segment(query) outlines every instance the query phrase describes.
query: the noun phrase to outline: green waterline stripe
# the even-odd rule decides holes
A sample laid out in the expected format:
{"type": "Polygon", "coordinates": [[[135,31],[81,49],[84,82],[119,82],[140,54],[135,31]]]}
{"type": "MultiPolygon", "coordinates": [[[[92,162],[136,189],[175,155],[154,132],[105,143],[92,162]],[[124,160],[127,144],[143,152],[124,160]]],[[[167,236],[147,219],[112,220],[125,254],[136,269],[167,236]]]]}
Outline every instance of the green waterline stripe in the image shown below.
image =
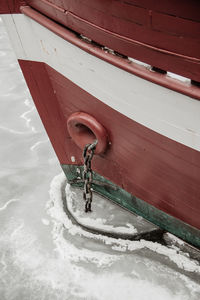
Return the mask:
{"type": "MultiPolygon", "coordinates": [[[[101,184],[93,184],[93,189],[100,194],[105,197],[115,202],[121,206],[139,215],[158,226],[162,229],[167,231],[177,236],[191,244],[199,248],[200,248],[200,230],[197,229],[187,224],[182,221],[171,216],[160,210],[140,199],[132,195],[113,183],[97,173],[93,172],[93,179],[101,184]]],[[[83,183],[75,182],[80,178],[83,171],[83,166],[73,165],[61,165],[62,168],[67,178],[68,182],[74,186],[83,187],[83,183]]]]}

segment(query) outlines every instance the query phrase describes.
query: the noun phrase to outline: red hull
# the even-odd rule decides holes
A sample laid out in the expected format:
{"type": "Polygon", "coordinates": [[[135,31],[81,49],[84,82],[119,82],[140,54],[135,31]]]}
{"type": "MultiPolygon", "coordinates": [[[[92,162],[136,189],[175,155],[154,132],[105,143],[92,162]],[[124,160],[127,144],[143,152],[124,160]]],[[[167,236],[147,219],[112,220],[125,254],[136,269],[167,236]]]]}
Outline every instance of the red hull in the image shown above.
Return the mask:
{"type": "Polygon", "coordinates": [[[16,13],[20,13],[20,8],[22,5],[26,5],[27,3],[27,1],[23,0],[1,0],[0,3],[0,14],[16,13]]]}
{"type": "Polygon", "coordinates": [[[22,69],[28,85],[53,146],[61,164],[72,164],[71,158],[72,154],[76,159],[75,165],[83,164],[81,151],[75,144],[70,137],[67,130],[67,120],[70,115],[77,111],[82,111],[92,115],[104,125],[108,132],[111,145],[104,155],[95,156],[93,164],[94,170],[105,177],[132,194],[161,210],[199,229],[200,229],[200,221],[199,217],[200,213],[200,192],[199,188],[200,184],[200,153],[192,149],[163,136],[137,123],[116,111],[95,98],[66,78],[45,64],[41,63],[26,61],[20,61],[20,65],[22,69]]]}

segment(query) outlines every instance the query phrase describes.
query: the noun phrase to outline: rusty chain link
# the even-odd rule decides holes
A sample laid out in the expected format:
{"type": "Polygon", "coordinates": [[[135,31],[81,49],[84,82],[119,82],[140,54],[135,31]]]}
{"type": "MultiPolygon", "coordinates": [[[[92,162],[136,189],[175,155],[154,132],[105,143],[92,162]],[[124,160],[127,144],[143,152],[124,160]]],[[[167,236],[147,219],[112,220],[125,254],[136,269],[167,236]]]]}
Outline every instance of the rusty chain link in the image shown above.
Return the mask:
{"type": "Polygon", "coordinates": [[[84,165],[83,175],[84,185],[83,198],[85,201],[85,212],[91,212],[91,207],[92,199],[93,195],[92,190],[93,172],[91,168],[91,162],[96,148],[97,142],[97,140],[96,140],[91,144],[87,144],[85,147],[83,151],[84,165]]]}

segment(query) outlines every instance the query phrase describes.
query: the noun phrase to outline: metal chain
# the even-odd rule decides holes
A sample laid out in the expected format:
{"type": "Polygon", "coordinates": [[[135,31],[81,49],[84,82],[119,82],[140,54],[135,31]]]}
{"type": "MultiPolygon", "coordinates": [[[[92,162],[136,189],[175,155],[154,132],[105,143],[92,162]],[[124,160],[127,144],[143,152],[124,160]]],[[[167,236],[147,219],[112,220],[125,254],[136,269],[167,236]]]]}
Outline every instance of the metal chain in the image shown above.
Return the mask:
{"type": "Polygon", "coordinates": [[[97,140],[96,140],[91,144],[87,144],[84,149],[83,151],[84,165],[83,175],[84,185],[83,198],[85,201],[85,212],[91,212],[91,208],[92,198],[93,196],[92,189],[93,173],[91,167],[91,162],[96,148],[97,142],[97,140]]]}

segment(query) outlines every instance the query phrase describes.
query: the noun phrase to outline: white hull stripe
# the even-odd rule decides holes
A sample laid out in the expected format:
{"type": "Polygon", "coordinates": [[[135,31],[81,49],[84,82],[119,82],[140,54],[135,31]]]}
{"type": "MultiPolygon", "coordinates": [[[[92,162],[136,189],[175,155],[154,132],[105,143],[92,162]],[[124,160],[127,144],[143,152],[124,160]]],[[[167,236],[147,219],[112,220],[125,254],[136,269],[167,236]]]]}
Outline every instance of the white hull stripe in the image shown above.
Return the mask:
{"type": "Polygon", "coordinates": [[[61,38],[31,19],[21,14],[12,15],[2,15],[18,59],[37,61],[44,62],[85,90],[106,104],[135,121],[163,135],[187,146],[200,151],[200,101],[191,98],[147,81],[118,68],[89,54],[61,38]]]}

